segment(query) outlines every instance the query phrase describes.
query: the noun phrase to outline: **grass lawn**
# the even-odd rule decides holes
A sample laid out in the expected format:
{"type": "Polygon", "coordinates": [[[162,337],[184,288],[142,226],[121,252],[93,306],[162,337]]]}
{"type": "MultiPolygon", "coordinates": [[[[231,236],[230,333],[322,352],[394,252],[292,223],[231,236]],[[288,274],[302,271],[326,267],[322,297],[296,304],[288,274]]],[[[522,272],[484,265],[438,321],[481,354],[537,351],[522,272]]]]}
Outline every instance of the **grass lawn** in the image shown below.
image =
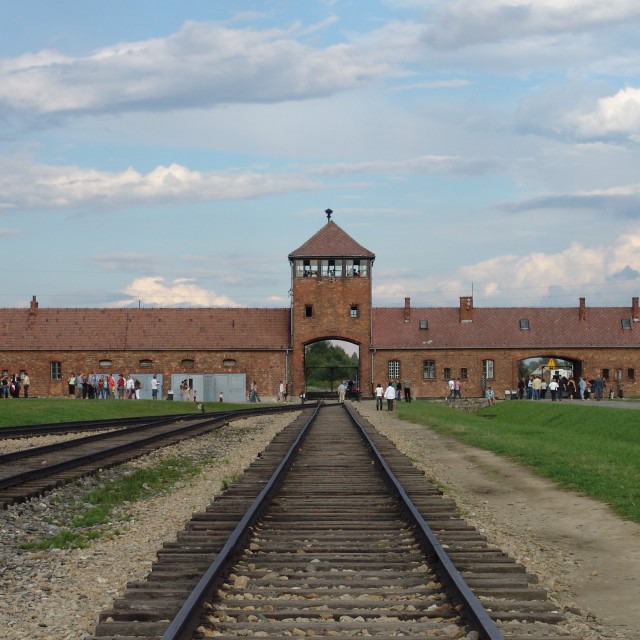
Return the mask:
{"type": "MultiPolygon", "coordinates": [[[[194,413],[198,413],[198,403],[193,402],[154,400],[90,400],[55,398],[21,398],[17,399],[0,399],[0,428],[4,426],[16,426],[118,418],[194,413]]],[[[254,407],[245,403],[240,404],[212,402],[205,404],[205,410],[209,412],[254,407]]]]}
{"type": "Polygon", "coordinates": [[[589,406],[582,406],[578,403],[504,402],[471,415],[436,403],[417,401],[410,403],[397,403],[397,414],[401,419],[424,425],[473,446],[489,450],[514,460],[557,482],[565,488],[583,493],[608,504],[625,519],[640,522],[640,411],[589,406]]]}

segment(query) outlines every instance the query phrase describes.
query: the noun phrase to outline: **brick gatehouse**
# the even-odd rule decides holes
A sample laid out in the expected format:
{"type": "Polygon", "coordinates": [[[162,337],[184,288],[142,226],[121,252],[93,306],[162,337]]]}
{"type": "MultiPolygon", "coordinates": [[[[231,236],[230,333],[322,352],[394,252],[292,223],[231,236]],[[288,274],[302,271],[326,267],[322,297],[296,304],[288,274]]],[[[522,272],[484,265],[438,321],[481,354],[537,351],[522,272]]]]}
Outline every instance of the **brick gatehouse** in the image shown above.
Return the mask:
{"type": "Polygon", "coordinates": [[[516,387],[520,361],[530,358],[570,360],[575,375],[590,378],[602,375],[610,386],[629,395],[640,395],[640,384],[635,378],[640,356],[640,307],[636,296],[629,307],[587,307],[584,297],[575,308],[475,308],[473,297],[461,297],[458,307],[413,307],[408,296],[396,307],[378,308],[371,306],[375,256],[330,220],[289,256],[292,300],[290,308],[181,309],[177,308],[110,309],[98,308],[40,308],[35,296],[28,309],[0,309],[0,369],[3,376],[28,372],[31,380],[30,396],[66,396],[70,373],[132,374],[143,382],[143,397],[150,396],[148,382],[154,373],[160,381],[163,398],[171,389],[178,400],[177,386],[186,379],[199,400],[214,401],[222,392],[226,401],[244,401],[249,383],[255,380],[262,396],[272,399],[281,381],[286,382],[291,397],[305,390],[304,347],[319,340],[332,339],[351,342],[359,349],[359,380],[363,395],[369,397],[375,384],[395,380],[410,382],[413,397],[433,398],[446,395],[448,378],[460,378],[464,396],[482,396],[484,387],[491,384],[499,396],[516,387]]]}

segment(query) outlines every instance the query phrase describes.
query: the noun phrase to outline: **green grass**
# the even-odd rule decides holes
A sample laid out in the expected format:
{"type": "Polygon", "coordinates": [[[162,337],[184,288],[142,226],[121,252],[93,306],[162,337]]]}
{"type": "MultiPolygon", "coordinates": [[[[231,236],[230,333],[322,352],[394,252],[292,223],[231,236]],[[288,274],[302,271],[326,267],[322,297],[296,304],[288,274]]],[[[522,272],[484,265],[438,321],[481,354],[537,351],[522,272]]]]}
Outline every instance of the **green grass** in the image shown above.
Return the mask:
{"type": "Polygon", "coordinates": [[[117,480],[100,485],[87,492],[74,506],[72,521],[63,525],[58,533],[50,537],[41,538],[27,542],[22,547],[30,549],[73,548],[85,548],[94,540],[106,535],[117,535],[118,531],[111,528],[111,517],[116,507],[155,495],[173,486],[177,481],[195,476],[201,471],[203,463],[195,464],[187,459],[177,458],[168,458],[149,468],[139,469],[125,475],[117,480]]]}
{"type": "MultiPolygon", "coordinates": [[[[194,413],[198,413],[198,402],[138,400],[91,400],[43,398],[21,399],[0,400],[0,428],[4,426],[16,426],[119,418],[194,413]]],[[[214,402],[205,404],[206,412],[251,408],[245,403],[225,403],[214,402]]]]}
{"type": "Polygon", "coordinates": [[[557,482],[564,488],[580,492],[608,504],[625,519],[640,522],[640,412],[630,409],[617,409],[571,403],[504,402],[482,410],[475,414],[468,414],[439,404],[419,401],[397,404],[397,414],[402,419],[427,426],[470,445],[489,450],[514,460],[557,482]]]}

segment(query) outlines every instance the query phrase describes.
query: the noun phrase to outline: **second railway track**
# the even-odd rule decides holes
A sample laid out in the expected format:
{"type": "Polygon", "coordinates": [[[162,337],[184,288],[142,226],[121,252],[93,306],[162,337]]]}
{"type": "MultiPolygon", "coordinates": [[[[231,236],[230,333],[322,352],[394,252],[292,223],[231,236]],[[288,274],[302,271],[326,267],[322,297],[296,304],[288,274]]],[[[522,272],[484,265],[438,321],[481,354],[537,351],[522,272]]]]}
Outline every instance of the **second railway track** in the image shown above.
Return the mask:
{"type": "Polygon", "coordinates": [[[322,407],[289,466],[281,461],[306,418],[302,417],[282,432],[238,481],[204,513],[196,514],[175,542],[165,544],[146,582],[130,584],[123,598],[102,615],[94,636],[106,640],[141,638],[171,640],[206,637],[353,636],[539,640],[580,640],[562,630],[564,616],[556,611],[523,567],[495,548],[457,515],[454,502],[443,497],[406,458],[386,439],[365,422],[363,436],[343,406],[322,407]],[[411,504],[404,505],[396,487],[392,491],[380,467],[387,466],[411,504]],[[284,471],[270,492],[268,479],[277,467],[284,471]],[[385,456],[382,465],[375,461],[371,446],[385,456]],[[264,505],[255,498],[261,492],[268,498],[264,505]]]}

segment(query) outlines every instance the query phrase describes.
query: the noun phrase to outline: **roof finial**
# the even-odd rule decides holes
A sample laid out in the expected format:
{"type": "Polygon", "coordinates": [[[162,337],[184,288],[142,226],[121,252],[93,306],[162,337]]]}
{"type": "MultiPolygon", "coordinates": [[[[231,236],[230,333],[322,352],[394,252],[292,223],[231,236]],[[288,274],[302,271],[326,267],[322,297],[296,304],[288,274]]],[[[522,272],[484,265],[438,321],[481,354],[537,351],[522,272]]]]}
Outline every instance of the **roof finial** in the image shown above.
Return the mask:
{"type": "Polygon", "coordinates": [[[331,219],[331,216],[333,212],[331,209],[326,209],[325,212],[327,216],[327,219],[328,223],[331,219]]]}

